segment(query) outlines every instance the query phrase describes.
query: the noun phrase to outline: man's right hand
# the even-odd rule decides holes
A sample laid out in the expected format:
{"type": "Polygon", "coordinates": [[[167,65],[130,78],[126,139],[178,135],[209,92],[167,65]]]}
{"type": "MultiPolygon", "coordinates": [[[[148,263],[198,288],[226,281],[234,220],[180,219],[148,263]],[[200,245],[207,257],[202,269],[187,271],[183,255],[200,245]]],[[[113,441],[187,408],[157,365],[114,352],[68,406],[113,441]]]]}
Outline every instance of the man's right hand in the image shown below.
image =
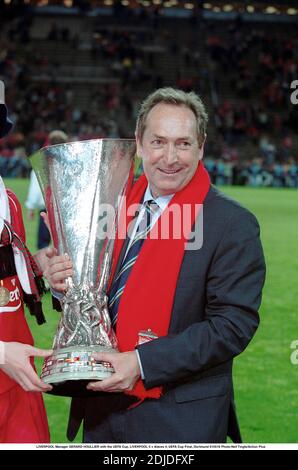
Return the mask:
{"type": "Polygon", "coordinates": [[[52,290],[59,292],[65,292],[68,287],[65,281],[69,277],[73,275],[72,263],[68,255],[58,256],[56,248],[50,247],[45,250],[47,261],[43,273],[49,283],[52,290]]]}
{"type": "Polygon", "coordinates": [[[21,386],[25,391],[34,392],[46,392],[52,390],[52,385],[46,384],[39,378],[31,364],[30,357],[47,357],[51,355],[53,351],[51,350],[42,350],[29,345],[15,342],[4,342],[4,364],[0,364],[0,369],[21,386]]]}

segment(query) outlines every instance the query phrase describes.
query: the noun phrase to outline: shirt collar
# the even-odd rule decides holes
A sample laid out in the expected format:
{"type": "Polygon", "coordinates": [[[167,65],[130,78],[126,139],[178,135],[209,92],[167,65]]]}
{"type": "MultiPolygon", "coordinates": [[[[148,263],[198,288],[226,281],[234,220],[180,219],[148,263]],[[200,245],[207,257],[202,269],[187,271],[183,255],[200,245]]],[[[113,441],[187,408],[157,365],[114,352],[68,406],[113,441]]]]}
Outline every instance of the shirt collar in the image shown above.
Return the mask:
{"type": "Polygon", "coordinates": [[[163,211],[167,206],[174,195],[174,194],[167,195],[163,196],[160,196],[156,198],[153,197],[150,189],[149,185],[148,185],[145,192],[143,202],[144,203],[149,200],[154,200],[156,203],[160,208],[163,211]]]}

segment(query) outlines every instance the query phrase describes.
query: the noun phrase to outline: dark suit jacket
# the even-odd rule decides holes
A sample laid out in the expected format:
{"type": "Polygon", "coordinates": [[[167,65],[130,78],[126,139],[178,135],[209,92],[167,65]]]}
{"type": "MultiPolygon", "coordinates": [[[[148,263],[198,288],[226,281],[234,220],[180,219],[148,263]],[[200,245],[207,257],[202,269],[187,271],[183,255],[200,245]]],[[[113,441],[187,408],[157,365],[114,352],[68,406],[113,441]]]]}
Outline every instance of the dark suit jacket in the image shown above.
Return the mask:
{"type": "MultiPolygon", "coordinates": [[[[135,430],[135,434],[127,434],[127,442],[225,442],[228,434],[235,443],[241,440],[234,406],[232,376],[232,359],[244,350],[252,338],[259,324],[258,312],[265,275],[265,264],[259,234],[259,226],[255,217],[247,210],[212,186],[205,200],[203,211],[203,247],[198,250],[185,252],[178,280],[168,336],[137,346],[145,376],[144,387],[164,386],[164,394],[160,400],[147,400],[128,413],[128,426],[135,430]]],[[[83,416],[86,429],[91,432],[117,408],[117,399],[106,395],[96,398],[73,400],[68,432],[68,438],[73,439],[83,416]]]]}

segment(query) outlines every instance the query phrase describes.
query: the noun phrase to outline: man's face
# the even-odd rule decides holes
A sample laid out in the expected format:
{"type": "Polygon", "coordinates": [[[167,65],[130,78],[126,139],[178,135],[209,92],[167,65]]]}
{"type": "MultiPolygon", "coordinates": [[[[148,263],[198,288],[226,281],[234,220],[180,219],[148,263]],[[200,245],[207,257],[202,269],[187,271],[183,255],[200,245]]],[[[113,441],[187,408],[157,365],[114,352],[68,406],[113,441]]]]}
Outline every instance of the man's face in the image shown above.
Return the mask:
{"type": "Polygon", "coordinates": [[[184,188],[192,178],[203,155],[203,145],[200,146],[198,139],[196,116],[188,107],[161,103],[153,107],[148,114],[142,141],[137,137],[137,147],[138,155],[142,157],[144,172],[148,180],[153,197],[155,197],[172,194],[184,188]]]}

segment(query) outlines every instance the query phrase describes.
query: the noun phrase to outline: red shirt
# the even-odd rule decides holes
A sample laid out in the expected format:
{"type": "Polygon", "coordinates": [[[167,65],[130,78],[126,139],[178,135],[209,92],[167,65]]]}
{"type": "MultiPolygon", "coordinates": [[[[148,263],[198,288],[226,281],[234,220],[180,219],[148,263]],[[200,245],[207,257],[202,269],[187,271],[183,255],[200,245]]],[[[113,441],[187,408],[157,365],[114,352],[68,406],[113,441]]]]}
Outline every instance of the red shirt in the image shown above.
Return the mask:
{"type": "MultiPolygon", "coordinates": [[[[18,342],[33,345],[33,338],[27,323],[24,313],[23,294],[21,285],[18,276],[17,275],[3,279],[1,285],[10,291],[10,299],[7,305],[3,307],[0,307],[0,340],[7,342],[18,342]]],[[[15,231],[22,239],[25,243],[25,230],[23,222],[22,211],[21,206],[15,194],[8,190],[7,189],[11,218],[11,223],[15,231]]],[[[0,369],[0,393],[6,392],[9,389],[17,384],[11,379],[0,369]]]]}

